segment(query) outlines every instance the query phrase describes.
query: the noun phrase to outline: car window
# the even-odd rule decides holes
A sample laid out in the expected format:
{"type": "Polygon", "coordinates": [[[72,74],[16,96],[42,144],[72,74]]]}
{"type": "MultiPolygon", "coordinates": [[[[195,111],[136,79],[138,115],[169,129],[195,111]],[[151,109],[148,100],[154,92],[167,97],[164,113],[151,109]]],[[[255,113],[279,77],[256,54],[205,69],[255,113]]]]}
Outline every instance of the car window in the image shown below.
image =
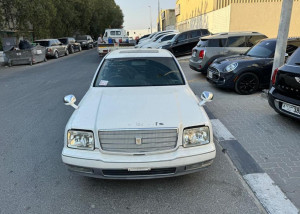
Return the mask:
{"type": "Polygon", "coordinates": [[[263,39],[267,38],[266,36],[262,35],[256,35],[254,36],[246,36],[246,45],[247,47],[251,47],[257,44],[257,43],[263,39]]]}
{"type": "Polygon", "coordinates": [[[171,40],[175,35],[169,35],[164,37],[160,40],[163,41],[161,42],[171,40]]]}
{"type": "Polygon", "coordinates": [[[189,34],[191,35],[190,38],[195,38],[199,36],[197,33],[200,31],[193,31],[189,34]]]}
{"type": "Polygon", "coordinates": [[[35,41],[35,43],[37,43],[42,46],[47,47],[48,47],[52,44],[48,41],[35,41]]]}
{"type": "Polygon", "coordinates": [[[223,39],[209,39],[206,45],[208,45],[205,47],[225,47],[226,43],[226,39],[225,38],[223,39]]]}
{"type": "Polygon", "coordinates": [[[116,35],[121,35],[121,31],[116,31],[116,35]]]}
{"type": "Polygon", "coordinates": [[[289,65],[300,66],[300,48],[298,48],[288,59],[287,64],[289,65]]]}
{"type": "Polygon", "coordinates": [[[178,67],[173,58],[164,58],[155,57],[151,58],[126,58],[106,59],[99,70],[94,85],[96,87],[126,87],[149,86],[156,86],[179,85],[183,85],[184,81],[181,73],[178,67]]]}
{"type": "Polygon", "coordinates": [[[180,42],[181,42],[187,39],[187,33],[181,33],[183,34],[179,35],[177,41],[180,42]]]}
{"type": "Polygon", "coordinates": [[[59,39],[60,42],[64,44],[67,44],[67,39],[59,39]]]}
{"type": "Polygon", "coordinates": [[[117,33],[115,31],[111,31],[110,34],[111,35],[115,35],[117,33]]]}
{"type": "Polygon", "coordinates": [[[246,51],[246,55],[256,57],[265,58],[269,58],[273,57],[275,50],[276,45],[276,41],[274,39],[273,41],[265,40],[267,41],[263,41],[254,46],[247,52],[246,51]]]}
{"type": "Polygon", "coordinates": [[[233,37],[229,37],[228,40],[227,46],[230,47],[244,47],[246,46],[245,41],[245,37],[243,36],[237,36],[233,37]]]}

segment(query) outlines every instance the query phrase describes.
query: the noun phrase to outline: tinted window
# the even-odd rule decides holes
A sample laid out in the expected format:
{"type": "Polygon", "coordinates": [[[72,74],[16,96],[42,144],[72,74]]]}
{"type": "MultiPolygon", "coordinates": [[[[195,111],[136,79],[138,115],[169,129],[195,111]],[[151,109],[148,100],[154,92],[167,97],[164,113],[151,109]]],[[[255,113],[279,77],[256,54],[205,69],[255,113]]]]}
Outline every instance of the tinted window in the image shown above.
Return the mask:
{"type": "Polygon", "coordinates": [[[292,44],[288,42],[287,49],[286,48],[286,52],[290,57],[294,52],[300,45],[299,43],[297,43],[299,44],[295,43],[292,44]]]}
{"type": "Polygon", "coordinates": [[[179,35],[177,41],[178,39],[178,43],[179,42],[183,41],[187,39],[187,33],[183,33],[179,35]]]}
{"type": "Polygon", "coordinates": [[[237,36],[235,37],[229,37],[228,40],[228,47],[244,47],[246,46],[245,41],[245,37],[243,36],[237,36]]]}
{"type": "Polygon", "coordinates": [[[208,45],[208,40],[206,39],[202,39],[198,42],[197,47],[207,47],[208,45]]]}
{"type": "Polygon", "coordinates": [[[148,86],[156,86],[179,85],[183,85],[184,81],[182,76],[173,58],[139,58],[106,59],[100,69],[97,77],[94,83],[94,87],[125,87],[148,86]]]}
{"type": "Polygon", "coordinates": [[[115,31],[111,31],[110,34],[111,35],[116,35],[116,32],[115,31]]]}
{"type": "Polygon", "coordinates": [[[116,31],[116,35],[121,35],[121,32],[120,31],[116,31]]]}
{"type": "Polygon", "coordinates": [[[67,39],[59,39],[60,42],[64,44],[67,44],[67,39]]]}
{"type": "Polygon", "coordinates": [[[202,36],[201,35],[201,31],[199,30],[195,31],[192,31],[191,34],[191,38],[194,38],[202,36]]]}
{"type": "Polygon", "coordinates": [[[276,44],[276,40],[270,41],[266,40],[268,41],[263,41],[252,47],[246,54],[246,55],[251,56],[265,58],[273,57],[275,50],[276,44]]]}
{"type": "Polygon", "coordinates": [[[207,47],[224,47],[226,44],[226,39],[209,39],[208,42],[207,47]]]}
{"type": "Polygon", "coordinates": [[[154,40],[155,41],[156,41],[163,36],[165,36],[165,34],[161,34],[157,36],[156,36],[154,40]]]}
{"type": "Polygon", "coordinates": [[[164,37],[160,40],[163,41],[161,42],[171,40],[175,35],[169,35],[164,37]]]}
{"type": "Polygon", "coordinates": [[[263,35],[260,35],[256,36],[246,36],[246,45],[247,47],[251,47],[255,45],[261,40],[266,38],[267,37],[263,35]]]}
{"type": "Polygon", "coordinates": [[[292,54],[293,55],[289,57],[287,63],[289,65],[295,65],[300,66],[300,48],[299,48],[292,54]]]}
{"type": "Polygon", "coordinates": [[[35,41],[35,43],[37,43],[42,46],[47,47],[51,46],[50,45],[50,42],[48,41],[35,41]]]}

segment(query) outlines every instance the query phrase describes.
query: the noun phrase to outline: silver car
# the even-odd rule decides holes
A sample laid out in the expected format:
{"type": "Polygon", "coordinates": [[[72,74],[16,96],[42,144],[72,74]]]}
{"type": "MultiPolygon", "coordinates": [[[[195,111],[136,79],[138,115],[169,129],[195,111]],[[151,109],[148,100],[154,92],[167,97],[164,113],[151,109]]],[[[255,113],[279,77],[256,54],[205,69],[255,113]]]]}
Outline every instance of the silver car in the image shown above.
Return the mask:
{"type": "Polygon", "coordinates": [[[216,59],[220,57],[246,53],[247,50],[256,44],[261,40],[268,37],[258,32],[231,32],[229,33],[221,33],[208,36],[201,38],[196,47],[194,47],[192,51],[192,55],[189,61],[190,68],[196,71],[205,73],[209,65],[216,59]]]}
{"type": "Polygon", "coordinates": [[[39,40],[33,41],[36,43],[42,46],[46,47],[46,55],[48,58],[52,58],[53,57],[56,59],[60,57],[61,56],[67,56],[69,53],[67,46],[67,45],[62,44],[58,39],[42,39],[44,40],[39,40]]]}

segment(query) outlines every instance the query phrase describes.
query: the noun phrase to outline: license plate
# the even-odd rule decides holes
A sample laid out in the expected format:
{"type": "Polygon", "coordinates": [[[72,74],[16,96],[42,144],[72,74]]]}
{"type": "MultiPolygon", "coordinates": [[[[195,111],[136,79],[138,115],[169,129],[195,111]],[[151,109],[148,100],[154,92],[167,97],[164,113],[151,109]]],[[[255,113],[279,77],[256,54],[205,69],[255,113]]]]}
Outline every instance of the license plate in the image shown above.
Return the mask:
{"type": "Polygon", "coordinates": [[[212,79],[213,77],[213,73],[210,71],[208,71],[208,77],[212,79]]]}
{"type": "Polygon", "coordinates": [[[282,103],[282,109],[291,113],[298,115],[300,115],[300,108],[299,106],[291,105],[287,103],[282,103]]]}
{"type": "Polygon", "coordinates": [[[196,57],[196,51],[193,51],[193,52],[192,56],[195,57],[196,57]]]}
{"type": "Polygon", "coordinates": [[[128,168],[128,171],[149,171],[152,169],[150,168],[128,168]]]}

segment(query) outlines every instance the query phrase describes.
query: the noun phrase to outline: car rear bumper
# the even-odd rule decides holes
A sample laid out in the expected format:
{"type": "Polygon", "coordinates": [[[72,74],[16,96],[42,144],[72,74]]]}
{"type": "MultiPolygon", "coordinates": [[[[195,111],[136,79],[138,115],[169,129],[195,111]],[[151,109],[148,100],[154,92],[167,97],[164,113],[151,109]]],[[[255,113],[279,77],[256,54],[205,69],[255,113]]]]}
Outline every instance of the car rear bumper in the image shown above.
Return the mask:
{"type": "Polygon", "coordinates": [[[158,159],[160,155],[155,155],[151,161],[148,161],[149,157],[134,156],[124,157],[128,160],[123,160],[117,156],[114,156],[114,162],[101,159],[89,159],[79,156],[75,157],[70,156],[64,148],[62,155],[62,159],[70,171],[86,176],[107,179],[147,179],[169,177],[177,176],[192,173],[209,167],[212,163],[216,155],[215,146],[210,144],[205,146],[206,148],[204,153],[198,154],[194,152],[182,151],[177,150],[168,154],[162,154],[163,157],[170,156],[167,158],[158,159]],[[185,154],[192,153],[188,156],[181,156],[184,152],[185,154]]]}
{"type": "Polygon", "coordinates": [[[295,99],[281,94],[273,87],[270,88],[268,95],[268,101],[270,106],[274,109],[281,113],[290,117],[295,118],[300,120],[300,115],[297,115],[282,109],[282,103],[285,103],[296,106],[300,108],[300,100],[295,99]]]}

